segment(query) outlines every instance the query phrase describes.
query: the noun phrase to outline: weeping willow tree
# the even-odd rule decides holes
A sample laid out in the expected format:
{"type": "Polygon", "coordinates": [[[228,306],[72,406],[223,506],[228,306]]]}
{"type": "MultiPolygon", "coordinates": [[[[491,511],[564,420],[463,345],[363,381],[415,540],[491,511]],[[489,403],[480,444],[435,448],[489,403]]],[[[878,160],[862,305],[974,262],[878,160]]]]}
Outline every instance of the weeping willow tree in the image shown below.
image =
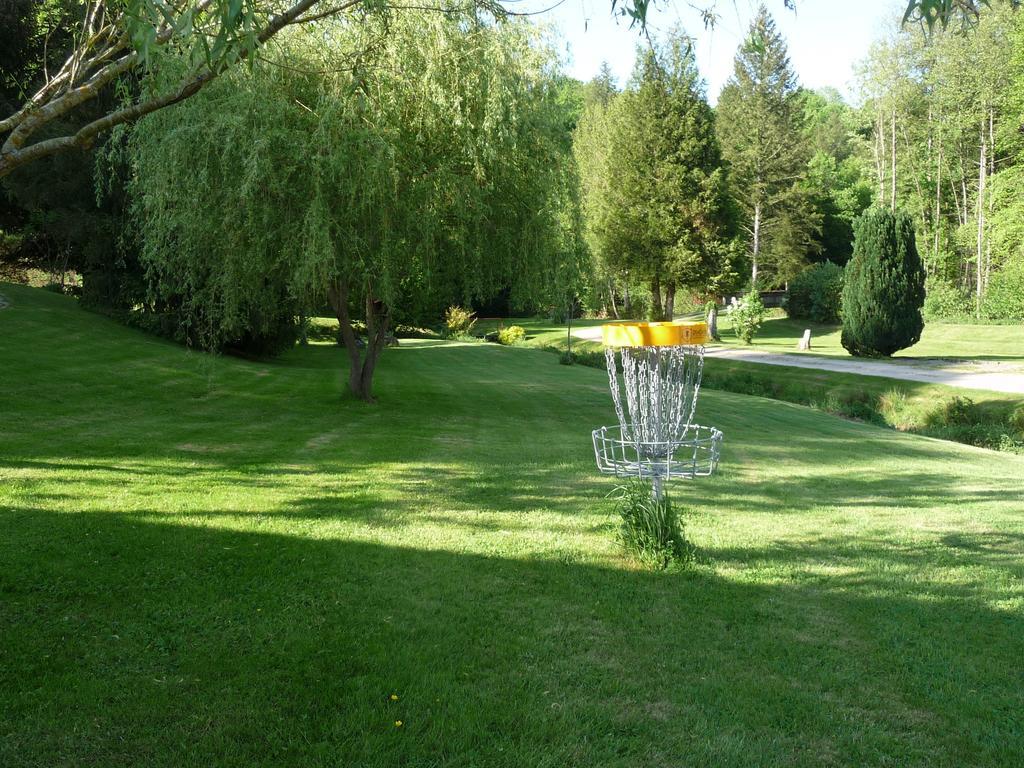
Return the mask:
{"type": "Polygon", "coordinates": [[[173,111],[155,113],[139,123],[130,140],[135,211],[142,260],[156,296],[173,297],[193,332],[213,346],[246,332],[269,332],[282,316],[328,299],[337,315],[350,364],[349,383],[352,393],[370,400],[374,372],[396,305],[455,293],[468,301],[509,287],[514,297],[537,295],[564,256],[554,244],[564,241],[564,153],[553,90],[555,60],[531,25],[453,10],[449,13],[407,11],[349,21],[330,20],[277,37],[264,62],[225,77],[173,111]],[[365,320],[366,344],[356,338],[355,320],[365,320]]]}

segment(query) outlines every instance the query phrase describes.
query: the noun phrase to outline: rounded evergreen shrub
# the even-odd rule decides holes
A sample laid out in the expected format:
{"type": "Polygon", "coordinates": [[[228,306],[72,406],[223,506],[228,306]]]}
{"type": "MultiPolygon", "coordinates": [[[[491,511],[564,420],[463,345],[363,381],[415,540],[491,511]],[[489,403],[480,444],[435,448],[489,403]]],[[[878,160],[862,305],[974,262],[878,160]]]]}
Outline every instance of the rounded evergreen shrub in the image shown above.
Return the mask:
{"type": "Polygon", "coordinates": [[[912,218],[906,213],[876,207],[867,211],[856,221],[853,254],[846,267],[842,303],[842,345],[854,356],[887,357],[918,342],[924,327],[922,310],[925,294],[925,273],[916,246],[912,218]]]}
{"type": "Polygon", "coordinates": [[[821,324],[840,323],[844,268],[828,261],[807,268],[790,281],[786,309],[790,317],[811,320],[821,324]]]}

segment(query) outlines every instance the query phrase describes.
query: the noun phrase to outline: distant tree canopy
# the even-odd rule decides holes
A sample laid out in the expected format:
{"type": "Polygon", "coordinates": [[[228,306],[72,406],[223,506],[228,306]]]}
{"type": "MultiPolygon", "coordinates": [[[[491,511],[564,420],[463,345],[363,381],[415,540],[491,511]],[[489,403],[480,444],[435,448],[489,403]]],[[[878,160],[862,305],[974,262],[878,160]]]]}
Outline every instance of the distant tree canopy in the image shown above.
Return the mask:
{"type": "Polygon", "coordinates": [[[578,135],[591,242],[607,270],[645,280],[651,293],[651,315],[658,320],[672,315],[675,293],[680,287],[702,295],[713,292],[729,272],[734,223],[713,118],[688,38],[676,29],[653,48],[639,49],[633,77],[625,91],[617,95],[603,88],[601,79],[592,85],[593,103],[585,114],[578,135]]]}
{"type": "Polygon", "coordinates": [[[862,120],[857,110],[847,104],[835,89],[824,89],[820,91],[804,90],[800,91],[802,134],[810,159],[800,181],[800,187],[819,217],[820,231],[816,248],[807,252],[812,261],[828,261],[840,265],[845,264],[852,252],[853,222],[873,201],[873,186],[865,142],[861,136],[862,120]]]}
{"type": "Polygon", "coordinates": [[[283,35],[268,52],[272,65],[238,71],[172,112],[155,113],[139,123],[128,139],[133,175],[131,190],[143,262],[159,299],[178,306],[195,334],[213,346],[249,329],[268,333],[279,318],[332,301],[352,364],[350,386],[355,395],[371,397],[374,366],[395,313],[430,307],[436,314],[451,297],[468,300],[505,287],[523,295],[540,295],[545,285],[572,280],[576,247],[571,237],[574,178],[566,179],[566,129],[550,52],[538,44],[532,25],[461,13],[405,12],[352,24],[333,19],[283,35]],[[368,341],[363,351],[354,334],[353,317],[365,317],[368,341]]]}
{"type": "Polygon", "coordinates": [[[760,277],[768,276],[768,282],[780,282],[795,274],[806,261],[807,253],[819,250],[820,215],[811,204],[805,185],[801,184],[810,154],[808,144],[800,139],[804,127],[798,82],[790,64],[785,43],[766,8],[762,5],[751,24],[747,37],[736,54],[733,74],[724,87],[718,101],[718,134],[733,180],[733,190],[743,212],[743,224],[748,236],[752,283],[756,285],[760,277]]]}
{"type": "Polygon", "coordinates": [[[861,93],[877,201],[911,212],[931,288],[949,297],[944,311],[949,318],[967,315],[1004,319],[1015,314],[998,297],[1009,280],[1017,291],[1024,293],[1024,282],[1013,278],[1024,259],[1022,241],[1024,214],[1024,73],[1024,15],[1012,11],[1010,3],[992,3],[967,30],[937,28],[928,38],[908,29],[895,27],[871,48],[860,72],[861,93]]]}
{"type": "MultiPolygon", "coordinates": [[[[17,95],[0,113],[0,179],[26,164],[70,149],[87,149],[112,128],[190,98],[231,67],[262,58],[261,48],[284,29],[313,23],[328,17],[341,17],[357,23],[377,14],[403,9],[378,0],[90,0],[9,0],[0,11],[1,62],[15,67],[0,67],[0,88],[12,88],[17,95]],[[101,111],[83,108],[116,87],[120,89],[120,102],[101,111]],[[14,71],[21,73],[13,82],[7,73],[14,71]]],[[[644,29],[652,0],[610,0],[610,10],[644,29]]],[[[516,15],[516,5],[498,0],[470,0],[457,6],[460,11],[479,11],[499,16],[516,15]]],[[[406,8],[448,13],[452,8],[445,1],[406,8]]],[[[707,24],[713,23],[717,0],[710,0],[701,10],[707,24]]],[[[785,7],[794,7],[794,0],[783,0],[785,7]]]]}

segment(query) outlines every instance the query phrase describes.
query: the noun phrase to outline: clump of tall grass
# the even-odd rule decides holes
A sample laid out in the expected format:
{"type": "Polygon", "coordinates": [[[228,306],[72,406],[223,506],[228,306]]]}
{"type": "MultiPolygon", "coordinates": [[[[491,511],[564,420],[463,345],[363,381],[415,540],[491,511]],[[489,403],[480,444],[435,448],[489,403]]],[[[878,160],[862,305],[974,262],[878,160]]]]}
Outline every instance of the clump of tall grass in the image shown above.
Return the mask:
{"type": "Polygon", "coordinates": [[[685,564],[694,558],[694,547],[685,537],[682,523],[675,508],[667,494],[658,499],[654,498],[651,483],[640,479],[634,479],[617,488],[618,510],[621,520],[619,538],[626,552],[647,567],[657,570],[664,570],[675,564],[685,564]]]}

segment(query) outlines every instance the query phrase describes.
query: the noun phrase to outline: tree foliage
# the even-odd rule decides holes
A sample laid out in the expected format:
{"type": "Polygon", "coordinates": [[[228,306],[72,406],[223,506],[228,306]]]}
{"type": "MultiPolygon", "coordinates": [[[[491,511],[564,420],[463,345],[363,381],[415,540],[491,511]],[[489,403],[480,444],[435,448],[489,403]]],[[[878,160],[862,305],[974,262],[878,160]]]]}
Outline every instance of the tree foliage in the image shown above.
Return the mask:
{"type": "Polygon", "coordinates": [[[780,283],[797,272],[806,262],[808,255],[818,249],[817,237],[820,227],[820,216],[812,206],[806,188],[800,183],[809,158],[806,144],[800,140],[803,127],[798,82],[790,64],[785,43],[766,8],[762,5],[751,24],[747,37],[737,52],[733,74],[721,92],[717,110],[718,133],[734,184],[733,189],[742,209],[744,227],[748,238],[752,282],[780,283]]]}
{"type": "Polygon", "coordinates": [[[637,65],[626,91],[616,96],[606,90],[589,105],[577,135],[577,154],[583,174],[588,240],[600,259],[612,271],[644,280],[650,288],[654,318],[671,316],[677,289],[707,294],[728,278],[732,222],[725,176],[714,128],[714,121],[696,65],[689,39],[676,29],[655,47],[638,50],[637,65]]]}
{"type": "Polygon", "coordinates": [[[821,91],[801,90],[800,95],[803,128],[802,137],[810,157],[800,183],[801,187],[820,222],[820,231],[817,238],[820,253],[808,253],[811,260],[829,261],[839,265],[845,264],[852,251],[853,221],[872,204],[873,186],[864,140],[860,137],[861,123],[859,115],[833,88],[821,91]]]}
{"type": "Polygon", "coordinates": [[[854,356],[887,357],[918,342],[924,325],[921,311],[924,301],[925,272],[917,251],[912,217],[905,213],[882,208],[872,208],[856,222],[853,255],[845,270],[842,300],[842,345],[854,356]]]}
{"type": "Polygon", "coordinates": [[[997,3],[974,21],[968,31],[936,29],[929,37],[898,25],[872,48],[860,75],[865,112],[872,122],[871,146],[878,201],[912,213],[931,286],[940,291],[972,294],[975,315],[986,315],[986,294],[1000,272],[1024,256],[1019,247],[1022,191],[1020,168],[1024,160],[1020,127],[1024,122],[1024,19],[1006,3],[997,3]]]}
{"type": "Polygon", "coordinates": [[[841,318],[841,308],[843,284],[843,268],[831,262],[827,261],[809,267],[792,279],[789,284],[786,309],[790,317],[806,319],[825,324],[838,323],[841,318]]]}
{"type": "MultiPolygon", "coordinates": [[[[902,20],[904,24],[911,22],[922,22],[932,31],[938,27],[945,29],[952,25],[967,28],[978,22],[983,11],[1001,3],[999,0],[941,0],[908,0],[902,20]]],[[[1021,6],[1021,0],[1003,0],[1005,4],[1015,10],[1021,6]]]]}
{"type": "Polygon", "coordinates": [[[267,332],[281,312],[316,308],[327,296],[338,315],[350,361],[350,389],[369,399],[376,361],[395,313],[441,308],[507,287],[520,296],[537,292],[558,266],[564,142],[551,80],[551,56],[529,25],[458,13],[451,13],[407,12],[350,24],[335,20],[290,32],[275,45],[272,65],[237,71],[176,111],[152,114],[133,131],[134,193],[143,260],[159,296],[179,301],[189,323],[213,345],[250,328],[267,332]],[[353,334],[353,318],[365,317],[368,337],[364,351],[353,334]]]}

